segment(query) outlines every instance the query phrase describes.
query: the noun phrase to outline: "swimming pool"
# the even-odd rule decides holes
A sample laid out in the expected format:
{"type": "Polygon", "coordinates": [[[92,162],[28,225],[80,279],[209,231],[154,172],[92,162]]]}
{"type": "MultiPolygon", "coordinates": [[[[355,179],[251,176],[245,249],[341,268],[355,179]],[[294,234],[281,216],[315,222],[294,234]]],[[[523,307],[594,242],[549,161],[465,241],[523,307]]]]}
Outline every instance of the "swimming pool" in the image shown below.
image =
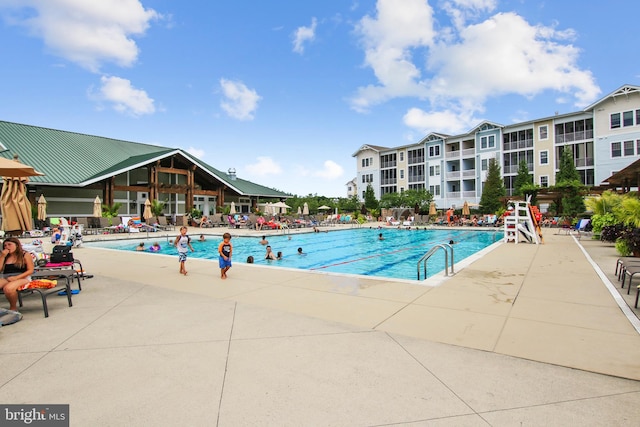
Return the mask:
{"type": "MultiPolygon", "coordinates": [[[[264,260],[265,246],[258,244],[262,236],[248,237],[233,237],[231,241],[233,245],[233,263],[246,262],[248,256],[254,256],[254,264],[320,271],[412,280],[417,280],[417,264],[421,257],[435,245],[455,241],[454,252],[456,265],[462,260],[477,253],[503,238],[503,234],[493,229],[489,231],[480,230],[442,229],[368,229],[363,228],[316,233],[308,233],[268,236],[267,240],[275,253],[283,252],[283,260],[264,260]],[[304,255],[297,255],[298,247],[303,249],[304,255]],[[384,240],[378,240],[379,233],[383,234],[384,240]]],[[[217,265],[218,256],[217,247],[221,240],[220,236],[208,236],[206,242],[200,242],[192,235],[192,242],[195,252],[189,253],[189,257],[215,260],[217,265]]],[[[149,238],[138,241],[100,241],[87,243],[88,246],[134,251],[140,241],[146,241],[145,246],[149,246],[158,239],[149,238]]],[[[444,271],[444,251],[439,250],[427,261],[427,278],[444,271]]],[[[161,246],[160,254],[177,255],[176,249],[165,240],[159,242],[161,246]]]]}

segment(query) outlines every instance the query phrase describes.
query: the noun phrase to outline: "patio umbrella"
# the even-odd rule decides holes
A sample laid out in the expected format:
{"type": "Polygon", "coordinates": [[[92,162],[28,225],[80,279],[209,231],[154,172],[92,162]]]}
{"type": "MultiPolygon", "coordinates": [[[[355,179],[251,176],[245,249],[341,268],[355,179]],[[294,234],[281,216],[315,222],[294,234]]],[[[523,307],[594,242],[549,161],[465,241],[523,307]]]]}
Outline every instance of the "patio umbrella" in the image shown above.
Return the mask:
{"type": "Polygon", "coordinates": [[[320,210],[330,210],[331,208],[331,207],[324,205],[321,206],[317,209],[320,210]]]}
{"type": "Polygon", "coordinates": [[[149,223],[149,221],[153,216],[153,214],[151,210],[151,203],[149,199],[147,198],[145,202],[145,205],[143,214],[143,218],[144,218],[146,223],[149,223]]]}
{"type": "MultiPolygon", "coordinates": [[[[278,202],[271,205],[273,209],[274,208],[278,208],[278,212],[281,213],[282,213],[284,209],[285,214],[287,209],[291,207],[287,205],[283,202],[278,202]]],[[[274,210],[275,213],[275,209],[274,210]]]]}
{"type": "Polygon", "coordinates": [[[468,202],[466,200],[463,205],[462,211],[462,215],[470,216],[470,211],[468,202]]]}
{"type": "Polygon", "coordinates": [[[42,173],[35,171],[33,167],[23,164],[16,160],[12,160],[0,157],[0,175],[4,177],[18,177],[39,176],[43,175],[42,173]]]}
{"type": "Polygon", "coordinates": [[[40,221],[45,221],[47,216],[46,209],[47,202],[42,193],[38,200],[38,202],[37,219],[40,221]]]}
{"type": "Polygon", "coordinates": [[[297,214],[299,215],[303,214],[302,213],[301,207],[299,206],[298,205],[297,214]]]}
{"type": "Polygon", "coordinates": [[[94,198],[93,211],[92,216],[98,218],[102,217],[102,204],[100,199],[97,195],[95,199],[94,198]]]}
{"type": "Polygon", "coordinates": [[[429,213],[429,215],[437,215],[437,211],[436,204],[433,200],[430,204],[429,213]]]}
{"type": "Polygon", "coordinates": [[[303,206],[303,215],[309,215],[309,209],[308,204],[306,201],[303,206]]]}
{"type": "Polygon", "coordinates": [[[230,205],[230,214],[236,214],[236,211],[235,202],[232,201],[230,205]]]}
{"type": "Polygon", "coordinates": [[[2,224],[1,229],[5,231],[18,231],[22,232],[32,230],[32,219],[31,206],[27,198],[26,185],[28,178],[24,177],[5,177],[3,180],[3,186],[0,196],[2,216],[2,224]]]}

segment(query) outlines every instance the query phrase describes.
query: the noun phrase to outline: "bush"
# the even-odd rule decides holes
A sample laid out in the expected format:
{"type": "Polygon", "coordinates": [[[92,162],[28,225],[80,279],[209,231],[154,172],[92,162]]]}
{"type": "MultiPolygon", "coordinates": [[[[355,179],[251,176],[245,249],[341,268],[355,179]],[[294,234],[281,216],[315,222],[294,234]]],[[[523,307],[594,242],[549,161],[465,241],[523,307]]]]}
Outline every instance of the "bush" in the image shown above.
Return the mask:
{"type": "Polygon", "coordinates": [[[600,235],[600,240],[606,242],[616,242],[618,238],[623,234],[624,228],[620,223],[615,225],[602,227],[600,235]]]}
{"type": "Polygon", "coordinates": [[[621,235],[616,242],[616,249],[618,242],[624,242],[624,244],[628,250],[628,254],[640,254],[640,228],[629,228],[624,230],[621,235]]]}

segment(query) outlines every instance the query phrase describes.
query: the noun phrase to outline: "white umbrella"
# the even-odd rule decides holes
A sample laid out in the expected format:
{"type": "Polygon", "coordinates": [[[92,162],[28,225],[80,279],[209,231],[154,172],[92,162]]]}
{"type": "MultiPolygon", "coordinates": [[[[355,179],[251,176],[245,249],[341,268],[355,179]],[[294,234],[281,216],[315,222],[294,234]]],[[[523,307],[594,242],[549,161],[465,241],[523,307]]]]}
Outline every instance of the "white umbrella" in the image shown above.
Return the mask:
{"type": "MultiPolygon", "coordinates": [[[[284,209],[285,214],[287,209],[291,207],[287,205],[283,202],[278,202],[271,205],[272,207],[273,208],[278,208],[278,212],[281,213],[282,213],[284,209]]],[[[274,209],[274,213],[275,213],[275,209],[274,209]]]]}
{"type": "Polygon", "coordinates": [[[236,211],[235,202],[232,201],[230,207],[230,214],[236,214],[236,211]]]}
{"type": "Polygon", "coordinates": [[[330,210],[331,208],[331,207],[324,205],[321,206],[317,209],[320,210],[330,210]]]}
{"type": "Polygon", "coordinates": [[[99,197],[100,196],[96,196],[93,207],[93,212],[92,216],[98,218],[102,217],[102,210],[101,201],[99,197]]]}
{"type": "Polygon", "coordinates": [[[149,221],[153,216],[153,214],[151,210],[151,203],[149,199],[147,198],[145,202],[145,205],[143,215],[144,220],[145,218],[146,223],[149,223],[149,221]]]}
{"type": "Polygon", "coordinates": [[[45,221],[47,216],[46,209],[47,202],[42,193],[38,200],[38,214],[37,219],[40,221],[45,221]]]}
{"type": "Polygon", "coordinates": [[[297,214],[299,215],[303,214],[302,213],[301,207],[299,206],[298,205],[297,214]]]}
{"type": "Polygon", "coordinates": [[[305,215],[309,215],[309,210],[308,203],[305,202],[303,206],[303,210],[302,214],[305,215]]]}

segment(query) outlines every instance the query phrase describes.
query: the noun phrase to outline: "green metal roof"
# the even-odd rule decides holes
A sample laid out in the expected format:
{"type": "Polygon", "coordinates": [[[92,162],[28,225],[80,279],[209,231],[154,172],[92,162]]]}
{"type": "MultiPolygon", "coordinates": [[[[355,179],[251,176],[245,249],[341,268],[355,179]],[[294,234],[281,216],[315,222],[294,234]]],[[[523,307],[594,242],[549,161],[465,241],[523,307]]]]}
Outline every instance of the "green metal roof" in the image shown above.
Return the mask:
{"type": "Polygon", "coordinates": [[[21,162],[32,167],[45,175],[29,178],[33,184],[81,187],[106,178],[150,163],[177,153],[187,158],[240,195],[285,198],[291,195],[241,179],[233,180],[223,173],[182,150],[153,145],[45,128],[22,124],[0,121],[0,156],[10,159],[17,153],[21,162]]]}

